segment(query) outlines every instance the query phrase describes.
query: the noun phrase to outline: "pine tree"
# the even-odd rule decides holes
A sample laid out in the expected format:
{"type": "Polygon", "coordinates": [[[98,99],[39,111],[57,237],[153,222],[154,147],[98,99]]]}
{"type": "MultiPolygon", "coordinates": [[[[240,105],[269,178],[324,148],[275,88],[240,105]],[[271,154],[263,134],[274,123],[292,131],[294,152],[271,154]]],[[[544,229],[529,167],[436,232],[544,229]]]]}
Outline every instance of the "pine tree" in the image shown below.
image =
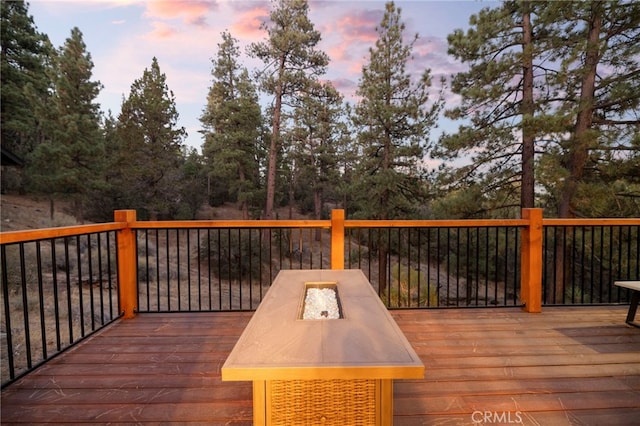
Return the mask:
{"type": "Polygon", "coordinates": [[[554,142],[560,155],[547,163],[560,170],[562,179],[549,191],[557,196],[558,217],[570,217],[592,215],[617,216],[627,214],[637,216],[640,212],[638,205],[640,188],[618,191],[624,187],[631,189],[638,175],[624,171],[637,169],[640,159],[640,63],[640,3],[617,1],[570,2],[571,7],[564,7],[551,3],[541,12],[541,19],[548,23],[545,50],[559,65],[559,71],[549,83],[562,95],[562,105],[556,112],[554,142]],[[595,201],[593,194],[601,194],[609,203],[595,201]],[[636,203],[626,211],[620,208],[635,198],[636,203]],[[602,191],[609,186],[613,191],[602,191]],[[610,167],[611,163],[616,165],[615,170],[610,167]]]}
{"type": "Polygon", "coordinates": [[[291,132],[292,143],[291,156],[294,162],[293,173],[297,178],[291,182],[303,206],[307,205],[306,200],[310,200],[315,219],[321,219],[326,195],[331,192],[340,180],[338,153],[342,151],[343,137],[346,131],[344,120],[345,114],[342,97],[330,82],[321,83],[317,82],[310,85],[308,90],[303,94],[295,108],[294,117],[295,125],[291,132]]]}
{"type": "Polygon", "coordinates": [[[217,59],[213,61],[212,75],[214,80],[209,92],[207,106],[200,119],[204,128],[205,141],[203,147],[203,153],[207,160],[209,172],[209,179],[217,188],[223,188],[230,198],[239,202],[244,218],[249,219],[249,206],[255,202],[259,188],[259,159],[261,155],[262,115],[256,92],[246,69],[239,64],[239,51],[236,40],[227,31],[222,36],[223,42],[218,45],[217,59]]]}
{"type": "Polygon", "coordinates": [[[199,154],[195,148],[188,149],[183,147],[183,154],[184,160],[182,164],[181,171],[177,185],[179,189],[179,197],[175,206],[174,218],[180,220],[192,220],[196,218],[196,214],[206,200],[207,180],[206,166],[204,162],[203,156],[199,154]]]}
{"type": "MultiPolygon", "coordinates": [[[[355,171],[357,178],[352,194],[360,215],[368,218],[385,220],[412,216],[415,212],[415,208],[425,201],[423,174],[421,162],[424,157],[429,130],[433,127],[442,102],[438,99],[429,106],[430,70],[425,70],[415,82],[406,69],[411,57],[413,44],[418,38],[417,33],[408,44],[404,42],[403,34],[406,27],[401,20],[401,9],[390,2],[385,5],[385,13],[377,30],[378,36],[375,47],[370,49],[369,63],[364,66],[357,93],[361,99],[355,107],[354,122],[359,129],[358,139],[360,158],[355,171]]],[[[378,249],[379,281],[379,292],[384,293],[386,289],[388,247],[382,241],[378,249]]]]}
{"type": "MultiPolygon", "coordinates": [[[[562,217],[588,214],[592,189],[601,185],[610,161],[630,163],[618,170],[634,170],[632,164],[637,164],[637,137],[639,94],[638,50],[640,45],[640,7],[637,2],[608,1],[566,2],[532,2],[519,0],[505,2],[497,8],[487,8],[470,18],[471,27],[466,33],[458,29],[449,36],[449,52],[468,65],[470,70],[454,75],[451,89],[462,97],[461,105],[445,112],[450,118],[468,120],[454,133],[441,138],[438,151],[439,157],[451,161],[464,156],[469,160],[466,166],[448,168],[455,183],[445,189],[451,192],[458,188],[478,195],[473,209],[533,207],[534,201],[555,211],[562,217]],[[535,171],[541,191],[536,200],[533,196],[533,176],[535,171]]],[[[628,203],[610,193],[611,206],[628,203]]],[[[631,177],[616,174],[627,183],[631,177]]]]}
{"type": "Polygon", "coordinates": [[[100,125],[100,116],[99,105],[95,101],[102,87],[98,81],[91,81],[93,64],[79,29],[74,28],[63,46],[53,60],[51,80],[53,84],[53,94],[48,109],[45,141],[39,144],[34,151],[31,160],[30,175],[34,190],[48,195],[52,204],[51,214],[53,217],[53,201],[57,194],[71,199],[74,203],[76,213],[84,220],[83,209],[89,192],[101,184],[104,149],[100,125]]]}
{"type": "Polygon", "coordinates": [[[183,160],[182,145],[187,132],[181,127],[177,127],[178,115],[173,92],[168,89],[165,75],[161,71],[157,60],[154,56],[150,68],[144,70],[142,77],[134,81],[128,98],[123,101],[117,127],[117,146],[113,148],[112,181],[122,192],[117,195],[116,208],[139,208],[141,217],[171,216],[180,197],[178,183],[183,160]]]}
{"type": "Polygon", "coordinates": [[[385,13],[380,25],[377,29],[378,37],[375,48],[371,48],[369,62],[363,69],[357,93],[361,99],[355,107],[353,121],[359,130],[358,141],[361,156],[356,172],[359,178],[352,194],[362,216],[378,219],[391,219],[413,215],[415,206],[424,201],[421,163],[423,159],[430,129],[435,125],[435,121],[442,102],[437,100],[429,105],[429,91],[431,84],[430,69],[425,70],[416,81],[406,70],[417,35],[407,45],[402,37],[406,26],[401,21],[401,10],[390,1],[386,6],[385,13]]]}
{"type": "MultiPolygon", "coordinates": [[[[458,30],[448,36],[450,54],[469,65],[469,69],[454,76],[452,82],[452,91],[462,96],[462,104],[444,112],[451,119],[468,119],[469,123],[461,125],[457,133],[443,137],[436,152],[443,159],[450,160],[469,155],[469,165],[452,170],[458,185],[453,186],[479,195],[479,199],[472,203],[474,210],[493,209],[493,205],[487,206],[483,201],[493,194],[499,194],[500,208],[507,209],[514,207],[531,208],[535,203],[534,180],[534,162],[536,129],[540,129],[536,115],[534,95],[534,71],[541,72],[539,65],[539,47],[535,38],[531,20],[532,4],[527,1],[509,1],[494,9],[486,8],[470,18],[471,28],[465,32],[458,30]]],[[[536,89],[540,93],[540,83],[536,89]]]]}
{"type": "Polygon", "coordinates": [[[251,55],[260,59],[265,63],[266,68],[261,74],[262,89],[274,96],[274,104],[272,116],[272,135],[268,155],[265,218],[272,218],[275,203],[278,157],[282,150],[280,134],[283,110],[283,105],[295,98],[296,94],[305,88],[309,79],[313,80],[318,76],[324,74],[328,61],[327,54],[315,49],[321,37],[308,17],[308,4],[306,0],[275,0],[270,17],[271,23],[265,23],[262,27],[268,31],[268,41],[252,44],[249,50],[251,55]]]}
{"type": "Polygon", "coordinates": [[[46,35],[38,33],[32,17],[28,15],[28,4],[20,0],[14,1],[1,1],[0,6],[1,15],[0,26],[1,43],[0,50],[0,116],[1,120],[0,127],[2,145],[23,159],[32,151],[40,140],[41,126],[34,111],[37,107],[36,102],[44,102],[49,86],[49,81],[46,71],[52,48],[46,35]]]}

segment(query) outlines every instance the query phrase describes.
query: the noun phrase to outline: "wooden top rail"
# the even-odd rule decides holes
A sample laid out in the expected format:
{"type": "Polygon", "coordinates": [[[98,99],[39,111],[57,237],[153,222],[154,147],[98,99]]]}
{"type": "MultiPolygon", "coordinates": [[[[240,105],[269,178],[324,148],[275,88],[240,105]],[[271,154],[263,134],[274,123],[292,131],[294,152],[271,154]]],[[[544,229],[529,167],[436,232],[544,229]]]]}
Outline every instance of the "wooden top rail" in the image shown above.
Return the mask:
{"type": "Polygon", "coordinates": [[[457,220],[344,220],[345,228],[399,228],[442,227],[520,227],[529,225],[529,221],[522,219],[461,219],[457,220]]]}
{"type": "Polygon", "coordinates": [[[164,229],[168,228],[172,229],[181,228],[324,228],[329,229],[331,226],[331,220],[198,220],[196,221],[138,221],[130,223],[129,226],[134,229],[164,229]]]}
{"type": "Polygon", "coordinates": [[[7,244],[40,240],[72,236],[95,233],[120,230],[127,227],[126,223],[117,222],[109,223],[71,226],[52,228],[47,228],[32,230],[9,231],[0,233],[0,244],[7,244]]]}
{"type": "MultiPolygon", "coordinates": [[[[0,244],[7,244],[73,236],[83,234],[122,230],[126,228],[139,229],[164,229],[209,228],[314,228],[331,229],[332,220],[194,220],[192,221],[147,221],[117,222],[15,231],[0,232],[0,244]]],[[[522,227],[530,225],[527,219],[460,219],[456,220],[343,220],[344,228],[409,228],[442,227],[522,227]]],[[[640,218],[611,218],[577,219],[542,218],[543,226],[640,226],[640,218]]]]}
{"type": "Polygon", "coordinates": [[[608,218],[582,219],[552,218],[543,219],[543,226],[640,226],[640,218],[608,218]]]}

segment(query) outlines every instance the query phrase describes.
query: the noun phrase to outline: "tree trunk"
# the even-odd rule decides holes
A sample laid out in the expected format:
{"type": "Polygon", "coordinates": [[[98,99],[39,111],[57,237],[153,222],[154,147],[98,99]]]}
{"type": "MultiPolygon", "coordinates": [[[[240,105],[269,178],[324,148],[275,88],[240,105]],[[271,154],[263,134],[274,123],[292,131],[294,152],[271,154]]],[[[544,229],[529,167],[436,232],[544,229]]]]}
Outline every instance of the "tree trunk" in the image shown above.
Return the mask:
{"type": "MultiPolygon", "coordinates": [[[[314,191],[314,218],[317,220],[321,220],[323,203],[322,191],[317,188],[314,191]]],[[[321,237],[321,229],[316,227],[315,237],[315,241],[320,241],[321,237]]]]}
{"type": "Polygon", "coordinates": [[[530,15],[530,3],[526,0],[523,4],[523,85],[522,120],[523,126],[521,168],[522,166],[521,185],[521,208],[533,208],[535,203],[535,180],[534,167],[535,145],[535,131],[532,124],[532,120],[534,116],[533,77],[533,52],[532,31],[530,15]]]}
{"type": "Polygon", "coordinates": [[[593,2],[592,7],[588,41],[585,56],[585,62],[577,114],[576,122],[570,147],[567,166],[569,174],[562,188],[558,213],[561,218],[575,217],[574,198],[579,184],[583,177],[584,171],[588,158],[589,150],[593,144],[593,136],[591,129],[593,119],[595,86],[597,69],[599,58],[599,39],[602,26],[602,11],[600,2],[593,2]]]}
{"type": "Polygon", "coordinates": [[[267,185],[265,215],[265,219],[273,219],[274,206],[276,186],[276,175],[277,161],[279,146],[280,126],[282,105],[283,89],[283,79],[285,63],[285,56],[281,55],[278,73],[279,74],[275,96],[275,104],[273,113],[272,128],[272,137],[268,156],[267,185]]]}
{"type": "Polygon", "coordinates": [[[54,219],[54,210],[55,212],[54,200],[53,196],[50,196],[49,199],[49,206],[50,220],[52,225],[53,225],[54,219]]]}
{"type": "Polygon", "coordinates": [[[295,198],[294,183],[295,177],[291,175],[291,178],[289,182],[288,195],[288,219],[291,220],[293,219],[293,211],[295,202],[295,198]]]}
{"type": "MultiPolygon", "coordinates": [[[[240,207],[242,214],[243,220],[248,220],[249,218],[248,207],[248,203],[246,198],[244,194],[241,192],[239,193],[240,203],[240,207]]],[[[242,189],[239,191],[244,191],[245,186],[246,177],[242,163],[238,167],[240,187],[242,189]]]]}

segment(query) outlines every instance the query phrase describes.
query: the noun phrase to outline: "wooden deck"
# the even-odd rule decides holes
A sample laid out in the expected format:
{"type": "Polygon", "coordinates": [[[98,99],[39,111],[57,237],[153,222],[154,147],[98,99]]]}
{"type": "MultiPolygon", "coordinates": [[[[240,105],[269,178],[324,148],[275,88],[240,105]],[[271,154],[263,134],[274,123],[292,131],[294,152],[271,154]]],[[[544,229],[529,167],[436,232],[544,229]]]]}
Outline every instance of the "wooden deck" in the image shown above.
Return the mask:
{"type": "MultiPolygon", "coordinates": [[[[542,314],[527,314],[518,309],[394,310],[392,314],[426,366],[425,380],[395,381],[394,419],[396,425],[438,424],[443,425],[486,424],[577,425],[637,425],[640,420],[640,330],[624,324],[627,307],[545,308],[542,314]]],[[[250,313],[179,314],[144,314],[134,319],[119,321],[5,389],[1,398],[1,424],[78,423],[108,424],[115,423],[185,423],[215,425],[250,425],[252,416],[251,383],[220,381],[220,368],[250,318],[250,313]]]]}

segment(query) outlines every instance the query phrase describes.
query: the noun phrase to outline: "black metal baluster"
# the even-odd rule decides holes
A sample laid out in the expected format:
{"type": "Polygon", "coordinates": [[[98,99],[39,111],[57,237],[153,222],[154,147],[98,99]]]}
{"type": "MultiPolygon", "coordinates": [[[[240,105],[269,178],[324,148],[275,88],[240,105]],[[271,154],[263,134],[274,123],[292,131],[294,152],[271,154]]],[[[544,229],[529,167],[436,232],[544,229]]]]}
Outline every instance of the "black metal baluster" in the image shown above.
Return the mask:
{"type": "MultiPolygon", "coordinates": [[[[475,265],[476,273],[475,279],[476,285],[476,294],[475,301],[476,305],[480,305],[480,290],[481,292],[480,284],[482,275],[481,274],[481,257],[486,257],[486,253],[482,253],[481,242],[481,238],[482,228],[478,227],[475,230],[476,245],[475,243],[476,261],[475,265]]],[[[487,304],[486,298],[484,304],[487,304]]]]}
{"type": "Polygon", "coordinates": [[[198,308],[201,312],[203,310],[202,305],[202,285],[201,262],[202,258],[201,251],[201,230],[199,227],[196,231],[196,256],[197,276],[198,298],[198,308]]]}
{"type": "Polygon", "coordinates": [[[167,286],[167,311],[171,311],[171,278],[170,255],[170,249],[169,251],[170,243],[170,230],[167,228],[165,231],[166,256],[165,261],[165,272],[167,279],[166,278],[167,286]]]}
{"type": "Polygon", "coordinates": [[[84,300],[82,278],[82,272],[81,249],[81,244],[80,237],[78,234],[76,237],[76,253],[77,267],[78,285],[79,297],[78,295],[79,303],[79,307],[80,337],[85,337],[85,329],[84,306],[84,300]]]}
{"type": "Polygon", "coordinates": [[[187,250],[186,251],[187,279],[187,283],[188,311],[191,312],[192,310],[192,293],[191,270],[191,265],[190,246],[191,248],[190,241],[190,229],[186,229],[186,246],[187,250]]]}
{"type": "Polygon", "coordinates": [[[61,350],[61,336],[60,313],[59,302],[57,269],[56,254],[56,250],[55,239],[50,239],[51,249],[52,275],[52,280],[54,307],[55,324],[56,338],[56,350],[59,351],[61,350]]]}
{"type": "Polygon", "coordinates": [[[238,238],[237,267],[238,293],[239,291],[239,309],[242,310],[243,308],[243,300],[242,283],[243,279],[242,272],[242,262],[243,254],[242,239],[241,230],[239,227],[237,231],[238,238]]]}
{"type": "Polygon", "coordinates": [[[7,269],[8,265],[6,253],[6,245],[0,245],[0,261],[2,268],[1,268],[3,299],[6,331],[7,353],[7,359],[9,374],[9,379],[14,380],[15,376],[14,355],[12,325],[10,310],[9,295],[9,286],[8,273],[7,269]]]}
{"type": "Polygon", "coordinates": [[[229,305],[229,310],[233,310],[233,302],[232,295],[233,297],[232,280],[232,262],[233,254],[232,250],[231,233],[231,228],[227,228],[227,254],[228,252],[227,261],[228,273],[227,275],[228,279],[229,301],[228,299],[229,305]]]}
{"type": "MultiPolygon", "coordinates": [[[[115,317],[114,313],[113,300],[113,293],[114,283],[112,279],[112,274],[111,249],[111,234],[107,232],[106,237],[107,261],[108,279],[109,309],[110,315],[110,319],[113,319],[115,317]]],[[[118,308],[118,312],[120,312],[119,307],[119,298],[118,293],[116,293],[118,308]]],[[[117,252],[116,254],[116,266],[117,264],[117,252]]]]}
{"type": "Polygon", "coordinates": [[[494,271],[495,276],[494,287],[493,301],[498,302],[498,286],[500,281],[499,270],[499,259],[500,255],[499,253],[500,239],[499,228],[495,226],[495,246],[494,261],[495,259],[494,267],[495,273],[494,271]]]}
{"type": "Polygon", "coordinates": [[[249,263],[248,268],[249,272],[248,276],[249,290],[249,309],[252,310],[254,309],[253,292],[253,288],[254,284],[253,279],[253,266],[255,259],[254,260],[253,242],[254,244],[253,237],[253,228],[247,228],[248,238],[249,263]]]}
{"type": "MultiPolygon", "coordinates": [[[[589,299],[589,303],[594,303],[595,289],[595,273],[596,275],[595,266],[595,251],[596,247],[595,238],[595,228],[591,225],[589,234],[591,238],[590,255],[590,259],[589,264],[590,262],[589,299]]],[[[597,302],[601,302],[600,298],[597,302]]]]}
{"type": "Polygon", "coordinates": [[[490,242],[490,228],[485,228],[485,266],[484,264],[485,270],[485,291],[484,293],[485,305],[489,304],[489,285],[491,272],[490,269],[490,253],[491,249],[490,242]]]}
{"type": "Polygon", "coordinates": [[[222,248],[221,240],[222,236],[221,233],[221,229],[217,229],[217,267],[218,285],[219,307],[220,310],[223,310],[222,299],[222,259],[221,246],[222,248]]]}
{"type": "Polygon", "coordinates": [[[208,292],[209,306],[209,310],[213,310],[212,292],[211,269],[211,229],[207,227],[207,238],[206,236],[207,244],[205,252],[207,259],[207,274],[208,292]]]}
{"type": "Polygon", "coordinates": [[[510,287],[510,281],[511,277],[510,272],[510,260],[511,258],[510,253],[512,242],[509,227],[500,228],[504,235],[505,245],[505,249],[501,256],[503,263],[504,286],[502,296],[502,306],[506,306],[508,299],[508,292],[510,287]]]}
{"type": "MultiPolygon", "coordinates": [[[[144,248],[145,262],[144,266],[145,270],[145,277],[144,281],[145,285],[146,301],[146,309],[145,311],[149,312],[151,311],[150,278],[150,268],[149,263],[150,259],[149,254],[149,230],[141,230],[140,232],[144,232],[144,248]]],[[[142,311],[140,300],[138,303],[138,308],[142,311]]],[[[138,238],[136,238],[136,248],[138,245],[138,238]]],[[[140,255],[136,255],[136,259],[139,259],[140,255]]],[[[138,291],[138,301],[140,298],[140,294],[138,291]]],[[[139,264],[137,270],[140,270],[139,264]]],[[[136,230],[136,235],[138,232],[138,230],[136,230]]]]}
{"type": "Polygon", "coordinates": [[[91,236],[94,234],[88,234],[87,237],[88,247],[87,245],[88,275],[88,280],[90,300],[91,327],[92,332],[96,330],[95,321],[95,298],[93,280],[93,276],[92,251],[92,247],[91,236]]]}
{"type": "Polygon", "coordinates": [[[105,321],[104,310],[105,309],[104,302],[103,279],[102,243],[102,233],[97,233],[96,236],[97,241],[98,261],[98,269],[97,274],[98,280],[100,311],[100,317],[101,325],[105,325],[105,321]]]}
{"type": "Polygon", "coordinates": [[[26,274],[24,243],[19,243],[20,282],[22,295],[23,320],[24,328],[26,358],[28,369],[32,369],[32,358],[31,349],[29,315],[28,294],[26,274]]]}
{"type": "MultiPolygon", "coordinates": [[[[446,251],[447,255],[446,268],[446,276],[447,300],[450,301],[451,294],[450,290],[451,282],[450,284],[451,270],[451,253],[452,255],[451,248],[451,228],[446,228],[446,251]]],[[[458,306],[458,302],[457,299],[455,305],[458,306]]]]}
{"type": "Polygon", "coordinates": [[[182,294],[181,278],[180,271],[181,273],[180,240],[180,233],[178,229],[175,229],[176,245],[176,272],[177,288],[178,312],[182,311],[182,299],[183,295],[182,294]]]}
{"type": "Polygon", "coordinates": [[[513,289],[513,305],[519,305],[518,296],[518,285],[521,274],[520,272],[522,267],[520,262],[521,256],[518,255],[518,249],[521,248],[520,237],[520,233],[518,232],[518,228],[513,227],[513,231],[515,236],[515,248],[514,250],[516,254],[514,258],[514,264],[513,289]]]}
{"type": "Polygon", "coordinates": [[[69,259],[70,261],[69,252],[69,244],[68,239],[66,236],[64,240],[65,266],[66,276],[67,304],[68,324],[68,331],[69,343],[73,343],[75,339],[74,340],[73,325],[73,316],[71,294],[71,283],[70,270],[69,259]]]}
{"type": "Polygon", "coordinates": [[[46,327],[44,299],[43,277],[42,268],[41,245],[41,241],[36,241],[36,265],[37,273],[38,293],[38,297],[40,321],[42,350],[42,359],[45,360],[48,358],[47,351],[47,331],[46,327]]]}

